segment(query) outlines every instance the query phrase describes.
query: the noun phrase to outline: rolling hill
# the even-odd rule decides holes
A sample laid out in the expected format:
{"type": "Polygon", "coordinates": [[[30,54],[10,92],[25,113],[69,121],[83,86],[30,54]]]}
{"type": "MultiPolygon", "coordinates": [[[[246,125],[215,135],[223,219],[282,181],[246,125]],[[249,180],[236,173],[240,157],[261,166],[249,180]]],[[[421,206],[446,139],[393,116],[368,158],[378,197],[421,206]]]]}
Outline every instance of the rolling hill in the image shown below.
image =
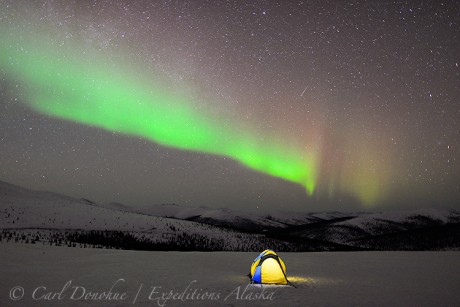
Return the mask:
{"type": "Polygon", "coordinates": [[[51,192],[35,191],[0,181],[0,227],[2,240],[32,243],[44,243],[60,245],[155,250],[216,250],[255,251],[271,248],[284,251],[353,250],[421,250],[458,249],[460,245],[460,212],[448,209],[423,209],[412,211],[399,211],[375,213],[349,213],[335,212],[299,213],[278,211],[269,213],[251,212],[244,212],[228,209],[218,209],[202,207],[193,208],[172,204],[141,207],[131,207],[120,203],[98,204],[86,199],[78,199],[51,192]]]}

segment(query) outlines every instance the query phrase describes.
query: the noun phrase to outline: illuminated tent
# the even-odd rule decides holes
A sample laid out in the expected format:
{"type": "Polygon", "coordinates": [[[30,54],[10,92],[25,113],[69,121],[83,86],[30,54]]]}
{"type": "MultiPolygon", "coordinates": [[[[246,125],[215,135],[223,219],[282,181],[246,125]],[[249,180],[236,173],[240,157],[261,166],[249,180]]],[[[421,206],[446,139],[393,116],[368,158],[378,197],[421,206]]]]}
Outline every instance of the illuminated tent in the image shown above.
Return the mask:
{"type": "Polygon", "coordinates": [[[273,251],[268,249],[262,252],[252,263],[249,277],[251,278],[251,282],[255,283],[264,284],[281,284],[283,285],[290,284],[286,276],[286,268],[284,263],[280,257],[273,251]]]}

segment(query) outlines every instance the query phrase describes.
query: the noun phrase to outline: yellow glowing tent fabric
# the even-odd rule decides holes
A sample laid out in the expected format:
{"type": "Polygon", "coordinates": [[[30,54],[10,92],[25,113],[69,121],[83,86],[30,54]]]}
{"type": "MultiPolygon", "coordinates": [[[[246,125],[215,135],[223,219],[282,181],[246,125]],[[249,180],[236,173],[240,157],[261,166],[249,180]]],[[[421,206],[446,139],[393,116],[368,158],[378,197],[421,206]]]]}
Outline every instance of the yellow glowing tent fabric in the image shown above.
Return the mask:
{"type": "Polygon", "coordinates": [[[253,262],[251,266],[250,276],[252,282],[256,283],[267,284],[280,284],[285,285],[289,283],[286,276],[286,268],[284,263],[282,260],[274,251],[267,249],[262,252],[253,262]]]}

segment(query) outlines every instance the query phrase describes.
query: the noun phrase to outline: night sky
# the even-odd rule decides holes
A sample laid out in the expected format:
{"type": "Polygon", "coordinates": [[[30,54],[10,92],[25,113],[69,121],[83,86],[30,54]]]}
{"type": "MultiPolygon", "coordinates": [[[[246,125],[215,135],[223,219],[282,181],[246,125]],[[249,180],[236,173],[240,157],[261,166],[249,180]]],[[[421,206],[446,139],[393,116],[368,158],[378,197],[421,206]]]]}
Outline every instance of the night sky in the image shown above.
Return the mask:
{"type": "Polygon", "coordinates": [[[460,208],[460,5],[458,1],[70,1],[13,1],[0,1],[0,180],[39,190],[47,190],[106,203],[114,201],[134,206],[163,203],[256,210],[381,210],[439,206],[460,208]]]}

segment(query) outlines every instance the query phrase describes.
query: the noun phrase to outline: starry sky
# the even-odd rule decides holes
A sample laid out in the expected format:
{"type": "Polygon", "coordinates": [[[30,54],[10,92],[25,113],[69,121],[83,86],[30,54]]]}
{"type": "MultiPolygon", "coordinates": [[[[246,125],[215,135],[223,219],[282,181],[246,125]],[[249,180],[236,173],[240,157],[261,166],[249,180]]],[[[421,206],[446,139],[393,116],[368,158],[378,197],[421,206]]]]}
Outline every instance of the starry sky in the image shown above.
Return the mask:
{"type": "Polygon", "coordinates": [[[253,210],[289,210],[300,211],[401,209],[439,206],[460,208],[460,4],[456,1],[70,1],[8,1],[0,0],[0,180],[35,189],[52,191],[105,203],[116,202],[134,206],[165,203],[253,210]]]}

